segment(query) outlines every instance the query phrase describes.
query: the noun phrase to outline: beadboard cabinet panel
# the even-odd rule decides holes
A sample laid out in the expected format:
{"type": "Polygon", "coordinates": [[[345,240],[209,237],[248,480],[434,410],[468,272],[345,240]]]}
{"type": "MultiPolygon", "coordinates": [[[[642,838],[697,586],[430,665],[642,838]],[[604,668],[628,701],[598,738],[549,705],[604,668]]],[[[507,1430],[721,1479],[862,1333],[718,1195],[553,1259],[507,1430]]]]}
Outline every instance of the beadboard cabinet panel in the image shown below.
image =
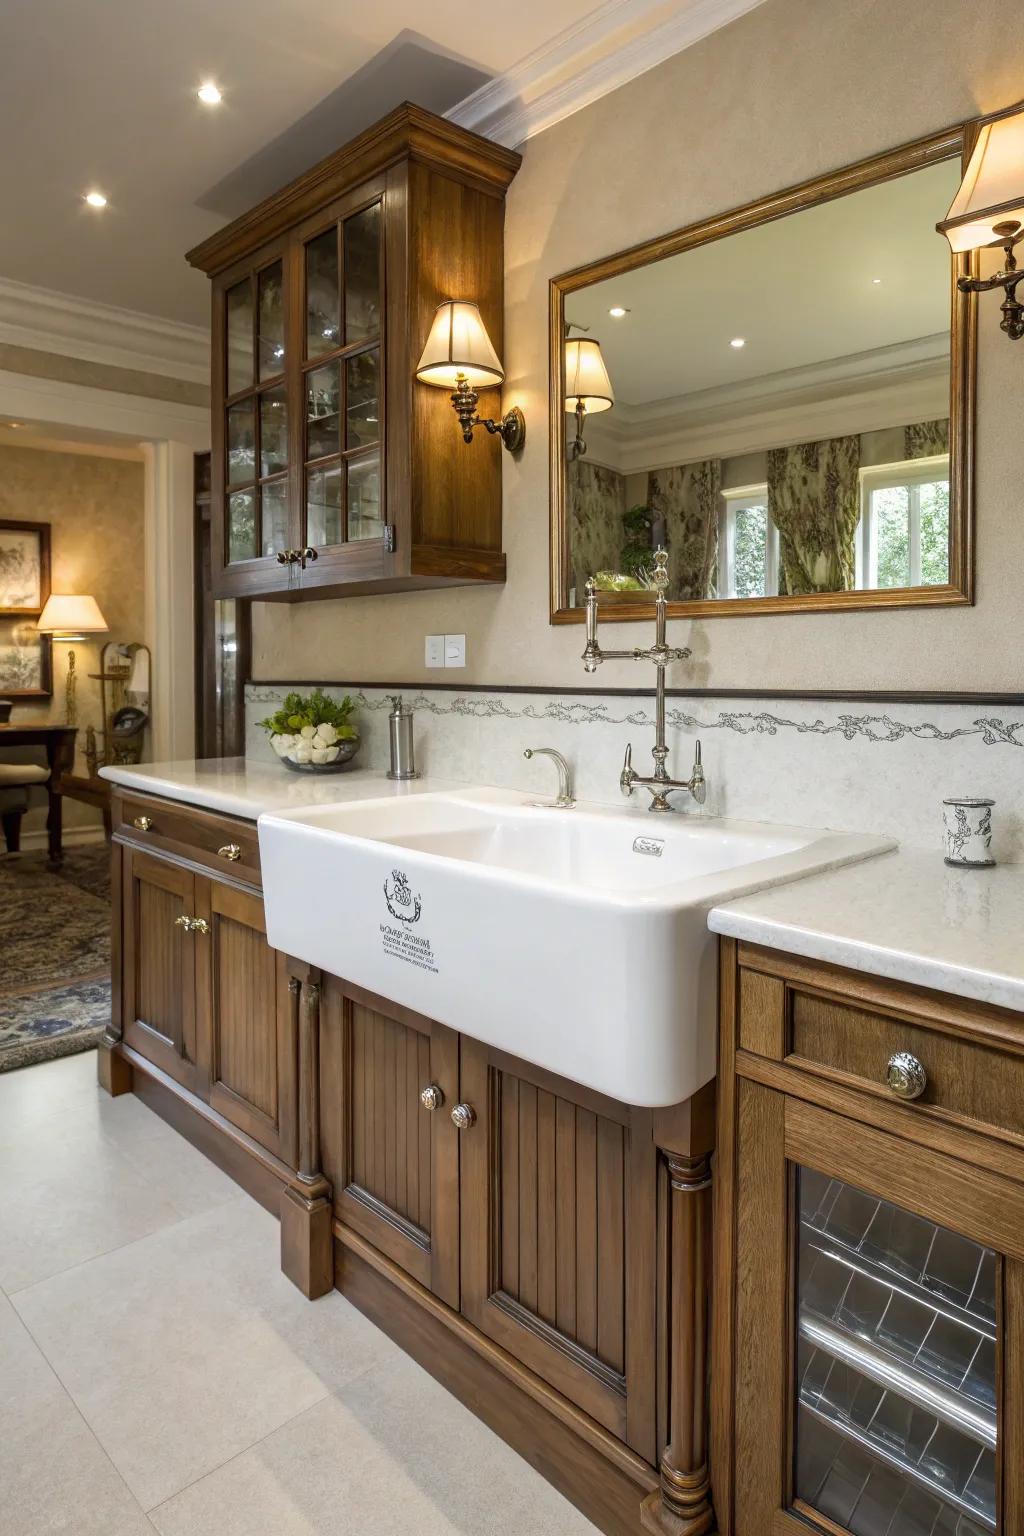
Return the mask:
{"type": "Polygon", "coordinates": [[[205,1091],[207,1077],[199,1062],[195,983],[195,939],[184,923],[195,915],[196,877],[192,871],[137,850],[127,850],[122,867],[122,907],[124,930],[122,984],[124,1038],[134,1049],[180,1083],[194,1091],[205,1091]]]}

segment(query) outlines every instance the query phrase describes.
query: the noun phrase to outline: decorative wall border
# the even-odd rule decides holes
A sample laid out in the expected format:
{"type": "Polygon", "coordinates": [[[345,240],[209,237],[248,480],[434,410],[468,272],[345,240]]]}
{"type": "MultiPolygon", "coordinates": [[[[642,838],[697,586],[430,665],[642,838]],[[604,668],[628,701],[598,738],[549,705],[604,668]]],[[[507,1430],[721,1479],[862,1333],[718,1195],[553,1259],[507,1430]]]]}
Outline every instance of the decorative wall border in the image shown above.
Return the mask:
{"type": "MultiPolygon", "coordinates": [[[[980,717],[947,730],[931,721],[914,722],[898,719],[886,713],[841,714],[833,721],[792,719],[766,711],[719,711],[716,718],[703,718],[675,706],[665,712],[669,728],[693,731],[729,731],[742,736],[775,736],[786,730],[803,736],[840,737],[849,742],[861,739],[877,744],[890,744],[909,739],[943,744],[975,738],[986,746],[1008,746],[1024,750],[1024,717],[1014,722],[995,717],[980,717]]],[[[408,703],[413,710],[433,715],[478,719],[547,721],[567,725],[654,726],[654,716],[642,707],[618,715],[605,703],[587,703],[578,698],[566,703],[547,694],[547,702],[539,706],[527,702],[517,709],[494,693],[468,695],[465,690],[450,689],[454,696],[448,703],[429,696],[425,689],[413,689],[408,703]]],[[[253,703],[277,703],[294,684],[248,684],[245,697],[253,703]]],[[[326,687],[345,687],[355,694],[359,707],[375,713],[389,708],[388,697],[371,698],[358,684],[322,684],[326,687]]],[[[378,692],[381,685],[366,685],[378,692]]]]}

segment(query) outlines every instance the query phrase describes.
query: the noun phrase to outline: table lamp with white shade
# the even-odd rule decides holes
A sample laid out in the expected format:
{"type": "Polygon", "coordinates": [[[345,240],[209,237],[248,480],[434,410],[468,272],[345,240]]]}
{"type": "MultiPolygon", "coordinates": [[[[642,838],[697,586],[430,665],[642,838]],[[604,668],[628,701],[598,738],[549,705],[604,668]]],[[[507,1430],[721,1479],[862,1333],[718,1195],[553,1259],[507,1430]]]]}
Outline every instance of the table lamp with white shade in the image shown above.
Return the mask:
{"type": "MultiPolygon", "coordinates": [[[[51,594],[36,625],[41,633],[48,633],[56,640],[71,642],[83,640],[108,631],[108,625],[95,599],[89,595],[51,594]]],[[[77,705],[76,694],[77,682],[75,653],[72,648],[68,654],[68,664],[65,687],[65,720],[68,725],[77,724],[77,705]]]]}

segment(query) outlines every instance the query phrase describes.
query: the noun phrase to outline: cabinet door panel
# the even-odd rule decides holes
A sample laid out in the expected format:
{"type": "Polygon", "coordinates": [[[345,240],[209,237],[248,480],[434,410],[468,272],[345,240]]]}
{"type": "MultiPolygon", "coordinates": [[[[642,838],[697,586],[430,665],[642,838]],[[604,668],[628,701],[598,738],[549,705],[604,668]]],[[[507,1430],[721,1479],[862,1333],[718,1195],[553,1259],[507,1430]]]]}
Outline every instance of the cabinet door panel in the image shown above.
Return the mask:
{"type": "Polygon", "coordinates": [[[463,1037],[461,1044],[462,1098],[476,1110],[477,1123],[462,1134],[462,1311],[478,1327],[648,1459],[654,1460],[654,1373],[655,1285],[651,1260],[656,1245],[656,1161],[649,1115],[627,1110],[507,1058],[463,1037]]]}
{"type": "Polygon", "coordinates": [[[210,1105],[291,1167],[297,1166],[297,998],[289,988],[287,961],[267,944],[262,901],[257,897],[217,882],[198,879],[198,900],[211,931],[203,940],[198,981],[203,1028],[210,1069],[210,1105]]]}
{"type": "Polygon", "coordinates": [[[333,1182],[338,1217],[453,1307],[459,1303],[458,1136],[449,1116],[458,1094],[458,1038],[445,1027],[398,1009],[331,978],[325,978],[321,1002],[322,1136],[324,1172],[333,1182]],[[421,1103],[421,1091],[433,1084],[440,1090],[444,1101],[432,1112],[421,1103]]]}
{"type": "Polygon", "coordinates": [[[195,877],[191,872],[138,850],[125,850],[122,866],[123,942],[122,968],[124,1040],[133,1048],[173,1078],[197,1092],[202,1085],[195,1010],[195,961],[197,936],[187,931],[179,919],[195,916],[195,877]]]}

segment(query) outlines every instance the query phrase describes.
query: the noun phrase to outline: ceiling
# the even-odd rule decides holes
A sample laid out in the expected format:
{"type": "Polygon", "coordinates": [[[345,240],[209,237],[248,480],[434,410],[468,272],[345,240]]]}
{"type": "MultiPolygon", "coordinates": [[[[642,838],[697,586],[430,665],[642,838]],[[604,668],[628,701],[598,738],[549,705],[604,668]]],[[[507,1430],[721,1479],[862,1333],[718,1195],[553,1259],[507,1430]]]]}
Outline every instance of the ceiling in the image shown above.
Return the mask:
{"type": "Polygon", "coordinates": [[[384,0],[362,5],[326,0],[18,0],[3,0],[3,45],[0,57],[0,199],[0,277],[200,326],[208,322],[208,281],[183,260],[184,251],[407,98],[441,113],[593,10],[595,0],[517,0],[514,26],[501,26],[499,12],[470,18],[464,0],[384,0]],[[212,78],[225,94],[220,107],[208,108],[197,102],[196,89],[212,78]],[[110,200],[101,212],[87,208],[82,198],[93,187],[110,200]],[[413,29],[429,25],[429,37],[413,29]]]}
{"type": "Polygon", "coordinates": [[[598,283],[566,298],[566,320],[586,325],[601,345],[618,404],[635,405],[694,395],[929,337],[948,330],[950,309],[949,247],[933,228],[946,212],[960,182],[959,160],[951,160],[598,283]],[[609,317],[612,305],[630,311],[620,319],[609,317]],[[732,338],[744,338],[743,348],[731,347],[732,338]]]}

